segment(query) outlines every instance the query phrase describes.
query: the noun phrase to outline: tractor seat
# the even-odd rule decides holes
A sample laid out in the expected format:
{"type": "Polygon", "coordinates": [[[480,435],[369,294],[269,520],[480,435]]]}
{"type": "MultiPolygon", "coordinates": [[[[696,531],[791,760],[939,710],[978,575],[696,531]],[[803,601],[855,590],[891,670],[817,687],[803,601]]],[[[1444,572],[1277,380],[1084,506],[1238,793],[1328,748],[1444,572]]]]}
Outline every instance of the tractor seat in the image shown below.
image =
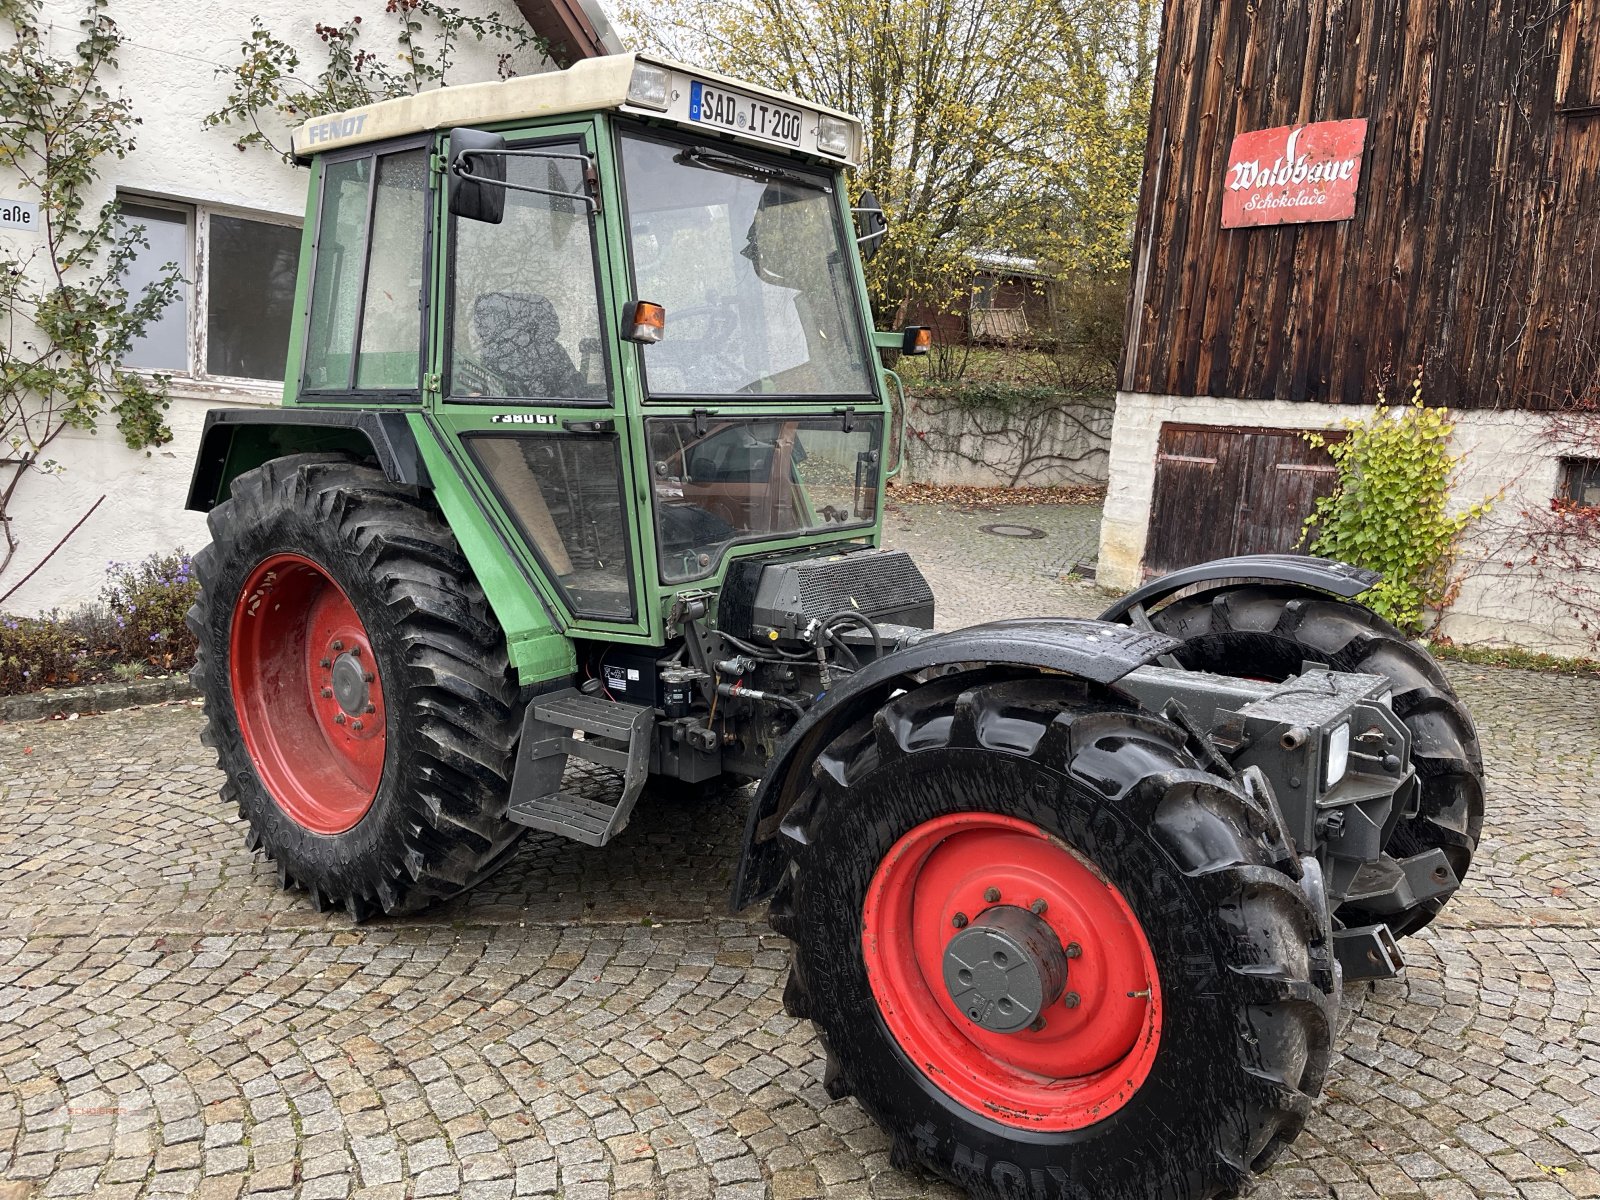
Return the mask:
{"type": "Polygon", "coordinates": [[[596,391],[587,385],[558,338],[561,324],[550,299],[538,293],[491,292],[478,296],[472,309],[472,330],[482,365],[506,384],[503,394],[522,397],[562,399],[583,397],[596,391]]]}

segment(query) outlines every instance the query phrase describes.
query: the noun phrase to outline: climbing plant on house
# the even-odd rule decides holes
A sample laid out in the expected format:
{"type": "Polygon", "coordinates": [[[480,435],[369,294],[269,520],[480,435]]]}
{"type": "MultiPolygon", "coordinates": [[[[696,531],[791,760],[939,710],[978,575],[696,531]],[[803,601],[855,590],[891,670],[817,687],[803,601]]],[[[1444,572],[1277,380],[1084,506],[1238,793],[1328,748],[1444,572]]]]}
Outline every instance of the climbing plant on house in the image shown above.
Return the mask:
{"type": "Polygon", "coordinates": [[[1408,403],[1392,409],[1382,396],[1369,419],[1344,422],[1345,438],[1335,441],[1313,431],[1305,440],[1328,451],[1339,473],[1334,493],[1318,500],[1306,527],[1314,532],[1312,552],[1379,571],[1384,578],[1360,600],[1400,628],[1418,632],[1428,611],[1440,612],[1450,604],[1458,586],[1451,573],[1462,533],[1491,509],[1491,498],[1453,510],[1449,498],[1461,458],[1449,452],[1454,424],[1447,409],[1424,406],[1420,378],[1408,403]]]}
{"type": "Polygon", "coordinates": [[[297,48],[252,16],[252,32],[241,44],[239,62],[222,71],[232,89],[222,107],[206,116],[205,125],[243,127],[236,143],[241,150],[262,145],[289,159],[289,145],[279,127],[292,128],[310,117],[416,93],[448,82],[460,44],[467,38],[498,45],[496,72],[501,79],[511,77],[519,54],[530,51],[545,54],[545,42],[516,20],[505,20],[497,10],[479,18],[428,0],[388,0],[385,12],[393,50],[374,48],[359,14],[339,24],[316,23],[313,29],[327,59],[309,75],[301,74],[306,64],[297,48]]]}
{"type": "Polygon", "coordinates": [[[39,202],[41,227],[37,240],[16,238],[0,250],[0,530],[0,577],[5,575],[23,541],[11,514],[18,491],[30,477],[65,470],[52,449],[67,429],[94,430],[105,420],[113,421],[127,447],[137,450],[168,443],[166,378],[123,369],[119,364],[130,347],[175,298],[182,282],[176,265],[170,264],[136,296],[123,283],[138,252],[148,245],[141,227],[121,221],[115,200],[94,205],[103,166],[130,153],[139,120],[127,98],[102,82],[115,65],[122,36],[102,0],[92,0],[81,23],[81,39],[64,55],[50,52],[40,22],[40,0],[0,0],[0,99],[0,171],[9,172],[10,187],[39,202]]]}

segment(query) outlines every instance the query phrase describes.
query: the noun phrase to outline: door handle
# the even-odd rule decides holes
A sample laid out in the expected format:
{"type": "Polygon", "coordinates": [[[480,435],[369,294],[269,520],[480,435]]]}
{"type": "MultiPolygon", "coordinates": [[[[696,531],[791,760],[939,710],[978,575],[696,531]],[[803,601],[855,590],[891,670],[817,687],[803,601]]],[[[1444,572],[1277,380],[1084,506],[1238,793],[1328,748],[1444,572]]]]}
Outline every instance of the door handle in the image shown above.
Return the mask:
{"type": "Polygon", "coordinates": [[[615,423],[613,419],[569,419],[562,422],[563,429],[571,433],[590,434],[611,433],[615,431],[615,423]]]}

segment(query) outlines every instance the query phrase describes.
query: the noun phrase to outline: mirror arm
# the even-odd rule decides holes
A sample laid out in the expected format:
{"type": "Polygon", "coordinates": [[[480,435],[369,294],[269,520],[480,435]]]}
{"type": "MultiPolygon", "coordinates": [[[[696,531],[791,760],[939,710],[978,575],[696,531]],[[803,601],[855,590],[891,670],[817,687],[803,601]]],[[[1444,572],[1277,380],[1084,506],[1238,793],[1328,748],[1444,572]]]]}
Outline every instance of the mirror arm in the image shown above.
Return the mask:
{"type": "Polygon", "coordinates": [[[456,178],[500,187],[512,191],[544,195],[579,201],[587,205],[590,214],[598,212],[598,203],[592,196],[583,193],[567,192],[519,184],[477,175],[456,166],[451,169],[456,178]]]}

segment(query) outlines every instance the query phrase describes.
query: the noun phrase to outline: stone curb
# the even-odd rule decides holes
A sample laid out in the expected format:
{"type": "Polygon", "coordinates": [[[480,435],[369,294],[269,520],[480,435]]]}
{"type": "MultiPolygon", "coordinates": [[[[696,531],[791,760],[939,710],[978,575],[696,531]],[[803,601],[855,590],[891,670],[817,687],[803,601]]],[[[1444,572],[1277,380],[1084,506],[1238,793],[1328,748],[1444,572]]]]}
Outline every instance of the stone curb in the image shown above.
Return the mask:
{"type": "Polygon", "coordinates": [[[138,680],[130,683],[110,683],[0,697],[0,722],[40,719],[62,714],[103,712],[133,706],[194,697],[198,694],[186,675],[179,674],[159,678],[138,680]]]}

